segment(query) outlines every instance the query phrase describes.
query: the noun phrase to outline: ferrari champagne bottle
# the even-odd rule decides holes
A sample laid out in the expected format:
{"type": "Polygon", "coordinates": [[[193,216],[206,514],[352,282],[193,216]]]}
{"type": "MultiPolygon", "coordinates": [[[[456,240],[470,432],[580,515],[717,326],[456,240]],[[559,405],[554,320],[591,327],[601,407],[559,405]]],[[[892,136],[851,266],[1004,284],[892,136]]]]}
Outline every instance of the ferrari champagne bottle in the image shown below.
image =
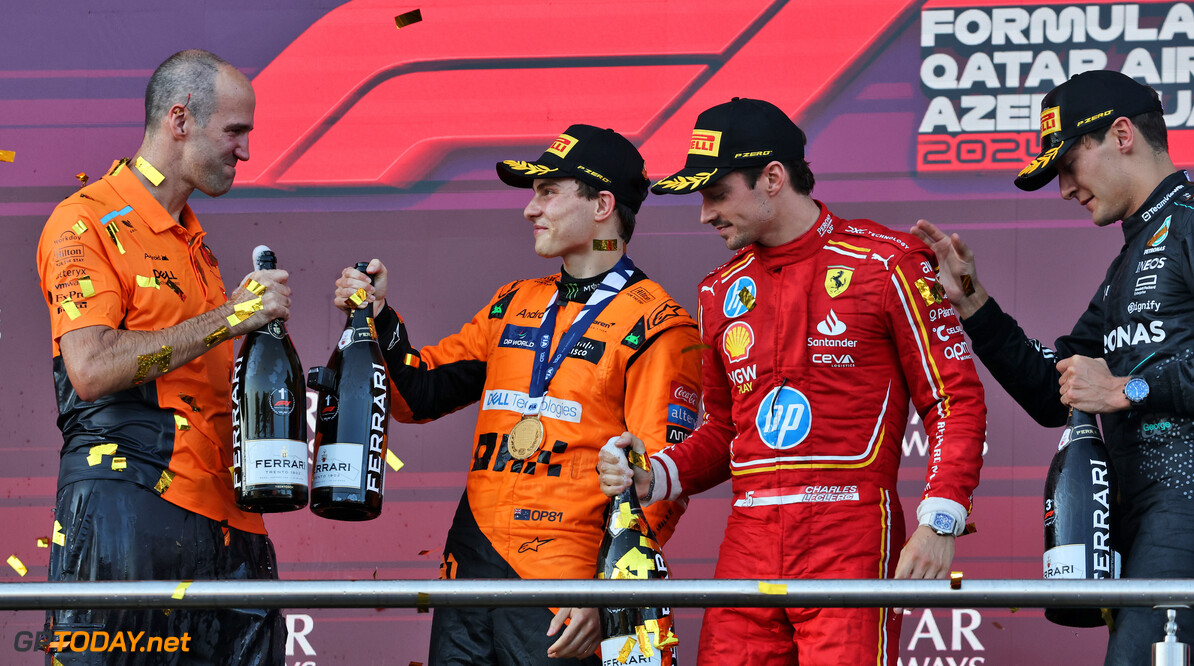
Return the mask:
{"type": "MultiPolygon", "coordinates": [[[[624,491],[611,499],[605,514],[605,533],[599,550],[597,578],[605,579],[666,579],[668,575],[667,565],[655,536],[644,515],[633,484],[624,491]]],[[[603,663],[621,664],[626,663],[668,666],[675,663],[675,646],[678,641],[672,629],[673,619],[669,607],[624,608],[602,608],[601,613],[602,632],[601,655],[603,663]]]]}
{"type": "MultiPolygon", "coordinates": [[[[317,410],[311,501],[311,510],[321,517],[339,520],[358,521],[374,519],[381,513],[390,404],[388,373],[381,352],[372,315],[372,306],[366,302],[349,316],[346,327],[327,365],[310,369],[307,386],[319,391],[317,410]]],[[[364,272],[368,264],[363,262],[356,265],[357,270],[364,272]]]]}
{"type": "MultiPolygon", "coordinates": [[[[242,510],[265,513],[291,511],[305,507],[308,500],[308,453],[305,391],[302,387],[302,366],[282,319],[274,319],[264,326],[246,334],[234,365],[232,392],[233,414],[233,479],[236,503],[242,510]]],[[[253,252],[257,271],[276,268],[276,258],[267,246],[258,246],[253,252]]]]}
{"type": "MultiPolygon", "coordinates": [[[[1107,453],[1094,415],[1071,408],[1069,420],[1049,469],[1044,492],[1044,547],[1043,566],[1045,579],[1118,579],[1120,562],[1111,531],[1111,507],[1117,490],[1107,453]]],[[[1091,627],[1103,624],[1101,608],[1046,608],[1045,615],[1050,621],[1064,626],[1091,627]]]]}

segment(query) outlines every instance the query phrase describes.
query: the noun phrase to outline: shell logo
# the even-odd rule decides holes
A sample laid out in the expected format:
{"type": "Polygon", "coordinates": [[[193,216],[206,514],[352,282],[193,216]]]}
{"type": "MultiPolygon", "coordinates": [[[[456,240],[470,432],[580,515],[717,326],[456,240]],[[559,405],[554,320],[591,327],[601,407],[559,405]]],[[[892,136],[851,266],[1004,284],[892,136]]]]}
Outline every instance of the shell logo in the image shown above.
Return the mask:
{"type": "Polygon", "coordinates": [[[723,349],[730,363],[741,361],[749,357],[749,353],[755,342],[753,330],[747,322],[737,321],[727,328],[723,338],[723,349]]]}

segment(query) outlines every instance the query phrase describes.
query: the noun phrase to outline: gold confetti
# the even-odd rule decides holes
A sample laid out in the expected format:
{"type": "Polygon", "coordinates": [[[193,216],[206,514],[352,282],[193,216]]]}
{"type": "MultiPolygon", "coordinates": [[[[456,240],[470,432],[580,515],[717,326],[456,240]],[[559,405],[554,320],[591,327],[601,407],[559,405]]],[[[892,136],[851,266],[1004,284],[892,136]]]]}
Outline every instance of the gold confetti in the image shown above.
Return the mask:
{"type": "Polygon", "coordinates": [[[185,394],[179,393],[179,398],[186,404],[191,407],[193,412],[199,412],[201,411],[200,407],[196,404],[195,398],[191,396],[185,394]]]}
{"type": "Polygon", "coordinates": [[[963,578],[963,572],[959,571],[950,571],[950,588],[956,590],[961,589],[961,586],[963,578]]]}
{"type": "Polygon", "coordinates": [[[230,338],[230,332],[227,326],[221,326],[221,327],[204,338],[204,343],[206,347],[210,348],[227,340],[230,338]]]}
{"type": "Polygon", "coordinates": [[[148,180],[155,186],[159,186],[164,181],[164,175],[142,157],[138,156],[134,164],[137,170],[148,180]]]}
{"type": "Polygon", "coordinates": [[[87,459],[89,466],[95,466],[101,463],[103,455],[113,455],[117,449],[117,443],[106,443],[97,445],[90,447],[87,459]]]}
{"type": "Polygon", "coordinates": [[[138,383],[145,380],[151,370],[155,368],[163,374],[169,371],[169,367],[172,354],[172,347],[163,345],[158,353],[137,356],[138,369],[134,377],[134,382],[138,383]]]}
{"type": "Polygon", "coordinates": [[[634,638],[628,636],[623,646],[619,651],[617,659],[619,663],[627,663],[630,654],[633,649],[635,642],[634,638]]]}
{"type": "Polygon", "coordinates": [[[250,279],[245,286],[246,290],[260,297],[266,291],[266,287],[258,283],[254,280],[250,279]]]}
{"type": "Polygon", "coordinates": [[[348,298],[358,309],[364,304],[367,299],[367,294],[363,287],[361,287],[348,298]]]}
{"type": "Polygon", "coordinates": [[[118,236],[118,230],[115,224],[109,223],[105,227],[111,239],[115,244],[120,254],[125,254],[125,250],[118,236]]]}
{"type": "Polygon", "coordinates": [[[404,364],[408,366],[417,368],[420,365],[421,359],[417,356],[409,352],[404,358],[404,364]]]}
{"type": "Polygon", "coordinates": [[[646,457],[642,454],[632,449],[628,449],[627,456],[630,464],[645,471],[649,471],[649,465],[646,457]]]}
{"type": "Polygon", "coordinates": [[[89,181],[89,176],[85,172],[81,172],[74,177],[79,180],[82,185],[84,185],[89,181]]]}
{"type": "Polygon", "coordinates": [[[122,457],[113,457],[111,464],[111,469],[114,471],[123,471],[127,466],[127,462],[125,457],[121,456],[122,457]]]}
{"type": "Polygon", "coordinates": [[[977,528],[975,522],[966,523],[964,530],[962,534],[963,535],[971,534],[977,532],[977,528]]]}
{"type": "Polygon", "coordinates": [[[387,449],[386,456],[387,464],[396,472],[400,470],[404,467],[404,463],[390,450],[387,449]]]}
{"type": "Polygon", "coordinates": [[[395,17],[395,22],[398,29],[400,29],[421,21],[422,20],[421,11],[420,9],[415,9],[401,14],[395,17]]]}
{"type": "Polygon", "coordinates": [[[49,538],[45,537],[38,537],[36,540],[37,548],[49,548],[49,538]]]}
{"type": "Polygon", "coordinates": [[[755,298],[748,288],[744,287],[738,294],[739,299],[748,312],[754,309],[756,302],[755,298]]]}
{"type": "Polygon", "coordinates": [[[78,282],[81,292],[84,297],[92,297],[95,293],[92,281],[87,275],[83,275],[78,278],[78,282]]]}
{"type": "Polygon", "coordinates": [[[176,426],[179,431],[184,431],[192,429],[187,419],[183,416],[176,414],[175,413],[174,418],[176,426]]]}
{"type": "Polygon", "coordinates": [[[250,318],[256,312],[262,309],[262,301],[260,296],[256,298],[239,303],[234,306],[234,312],[226,318],[230,326],[234,326],[250,318]]]}
{"type": "Polygon", "coordinates": [[[68,298],[61,302],[60,306],[72,321],[78,318],[81,314],[72,299],[68,297],[68,298]]]}
{"type": "Polygon", "coordinates": [[[139,287],[160,289],[160,283],[157,277],[148,277],[140,275],[135,275],[136,282],[139,287]]]}
{"type": "Polygon", "coordinates": [[[615,251],[618,249],[617,240],[610,239],[610,240],[593,239],[593,249],[596,251],[615,251]]]}
{"type": "Polygon", "coordinates": [[[968,296],[973,295],[975,291],[973,284],[973,279],[971,275],[963,272],[960,277],[961,286],[965,295],[968,296]]]}
{"type": "Polygon", "coordinates": [[[52,542],[59,546],[65,546],[65,536],[62,530],[62,526],[59,521],[55,520],[54,523],[54,529],[52,537],[52,542]]]}
{"type": "Polygon", "coordinates": [[[647,635],[646,627],[642,625],[638,625],[635,630],[638,638],[640,650],[645,658],[649,659],[654,656],[654,651],[652,650],[650,642],[647,635]]]}
{"type": "Polygon", "coordinates": [[[185,581],[180,582],[171,596],[173,599],[180,600],[184,598],[186,591],[194,582],[186,579],[185,581]]]}
{"type": "Polygon", "coordinates": [[[15,151],[0,150],[0,161],[7,162],[15,162],[15,151]]]}
{"type": "Polygon", "coordinates": [[[375,325],[373,317],[368,317],[366,321],[372,338],[377,340],[377,334],[375,325]]]}
{"type": "Polygon", "coordinates": [[[84,221],[80,219],[72,226],[72,230],[78,235],[83,234],[88,228],[84,222],[84,221]]]}
{"type": "Polygon", "coordinates": [[[677,637],[670,627],[668,627],[666,636],[655,643],[656,646],[660,648],[666,648],[678,645],[679,641],[677,637]]]}
{"type": "Polygon", "coordinates": [[[157,484],[155,485],[154,490],[161,494],[165,492],[171,484],[175,475],[174,473],[164,469],[157,484]]]}
{"type": "Polygon", "coordinates": [[[108,174],[113,176],[117,175],[122,171],[126,164],[130,161],[129,158],[122,158],[113,162],[113,167],[108,174]]]}
{"type": "Polygon", "coordinates": [[[429,594],[420,591],[417,595],[417,613],[425,613],[429,612],[429,608],[430,598],[429,594]]]}
{"type": "Polygon", "coordinates": [[[29,572],[20,559],[14,554],[9,556],[7,562],[19,575],[23,577],[29,572]]]}
{"type": "Polygon", "coordinates": [[[787,595],[787,588],[786,584],[775,584],[759,581],[758,584],[759,593],[771,595],[787,595]]]}

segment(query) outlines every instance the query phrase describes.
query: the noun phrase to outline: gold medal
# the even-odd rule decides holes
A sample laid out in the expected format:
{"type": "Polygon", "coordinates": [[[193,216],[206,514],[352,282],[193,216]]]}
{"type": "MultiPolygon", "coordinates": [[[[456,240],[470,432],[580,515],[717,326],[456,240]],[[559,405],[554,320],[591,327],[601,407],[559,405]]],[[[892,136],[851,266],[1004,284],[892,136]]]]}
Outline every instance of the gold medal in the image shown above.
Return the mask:
{"type": "Polygon", "coordinates": [[[513,458],[520,460],[525,460],[532,456],[539,448],[544,438],[544,428],[538,416],[523,416],[511,430],[508,436],[507,448],[513,458]]]}

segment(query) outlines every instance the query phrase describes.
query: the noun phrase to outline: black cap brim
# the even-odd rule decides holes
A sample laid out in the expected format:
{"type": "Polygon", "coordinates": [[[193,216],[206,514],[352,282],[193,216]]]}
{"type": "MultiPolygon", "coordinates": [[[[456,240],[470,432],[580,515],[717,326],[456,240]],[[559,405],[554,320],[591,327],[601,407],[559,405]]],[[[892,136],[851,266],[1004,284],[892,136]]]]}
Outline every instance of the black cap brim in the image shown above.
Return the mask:
{"type": "Polygon", "coordinates": [[[1081,136],[1074,138],[1063,140],[1056,146],[1045,150],[1020,171],[1014,182],[1017,187],[1024,191],[1036,191],[1045,186],[1057,176],[1056,166],[1063,155],[1074,145],[1081,140],[1081,136]]]}
{"type": "Polygon", "coordinates": [[[535,179],[544,178],[555,178],[572,177],[571,174],[562,172],[559,168],[537,162],[529,162],[517,160],[507,160],[496,163],[497,174],[502,181],[508,185],[520,188],[533,188],[535,179]]]}
{"type": "Polygon", "coordinates": [[[729,173],[731,169],[720,167],[687,167],[671,176],[657,182],[649,189],[656,194],[686,194],[698,191],[714,183],[729,173]]]}

